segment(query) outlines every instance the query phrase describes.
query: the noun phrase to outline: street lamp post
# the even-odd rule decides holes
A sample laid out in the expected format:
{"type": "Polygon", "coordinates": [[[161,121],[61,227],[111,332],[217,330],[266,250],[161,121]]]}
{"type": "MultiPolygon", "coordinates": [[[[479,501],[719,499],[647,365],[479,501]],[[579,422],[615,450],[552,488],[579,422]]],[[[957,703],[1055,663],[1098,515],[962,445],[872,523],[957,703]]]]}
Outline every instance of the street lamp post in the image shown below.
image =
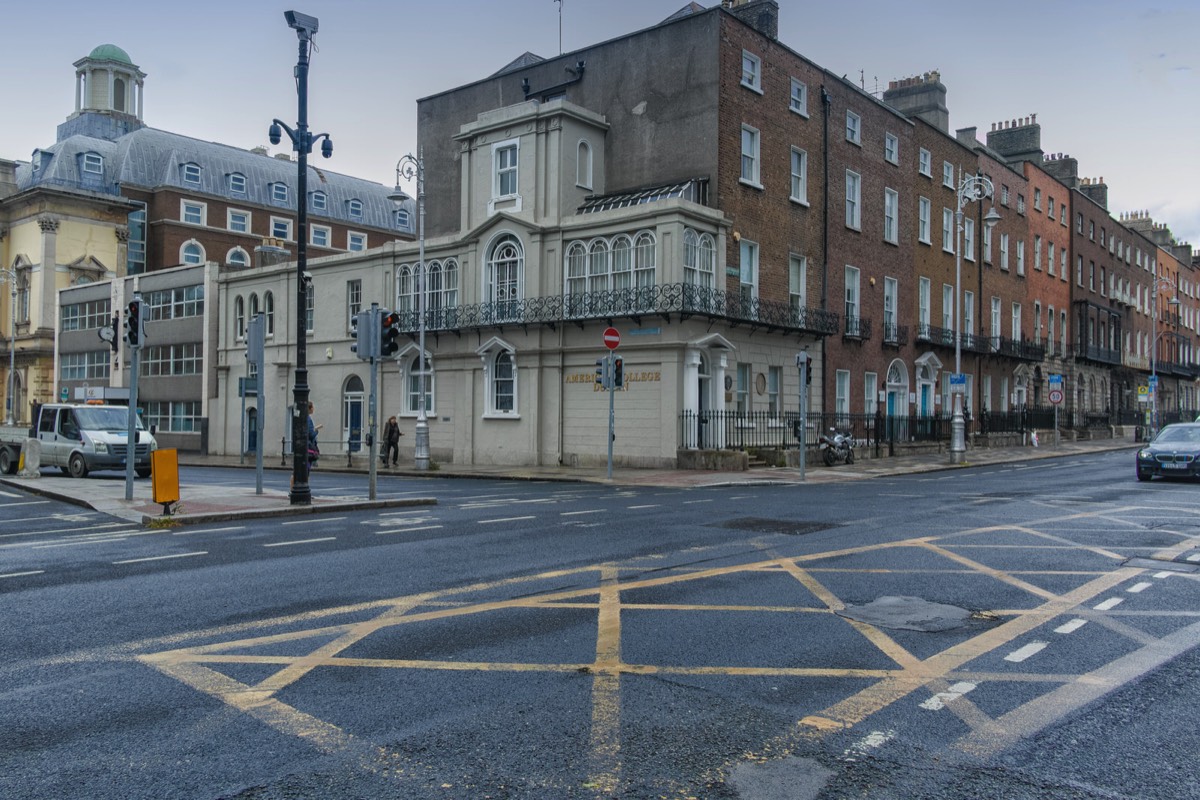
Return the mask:
{"type": "Polygon", "coordinates": [[[408,180],[416,178],[418,215],[418,264],[416,273],[418,284],[418,338],[419,390],[415,436],[414,468],[418,470],[428,470],[430,461],[429,429],[427,415],[427,368],[425,343],[427,298],[426,293],[426,269],[424,249],[425,199],[425,185],[423,147],[419,147],[417,156],[408,153],[400,159],[396,168],[396,187],[390,199],[403,201],[409,199],[400,186],[401,179],[408,180]]]}
{"type": "MultiPolygon", "coordinates": [[[[955,345],[955,376],[961,376],[961,349],[963,333],[961,319],[961,266],[962,256],[963,210],[968,203],[993,197],[993,182],[981,175],[963,177],[960,166],[957,197],[955,256],[956,254],[954,331],[955,345]]],[[[965,463],[965,420],[963,410],[963,394],[952,386],[953,406],[950,452],[952,465],[965,463]]],[[[988,230],[992,229],[1001,217],[993,206],[983,220],[988,230]]]]}
{"type": "Polygon", "coordinates": [[[0,269],[0,273],[10,284],[10,301],[9,314],[10,318],[9,335],[9,368],[5,415],[5,426],[13,426],[16,412],[15,393],[15,326],[17,291],[17,276],[14,270],[0,269]]]}
{"type": "MultiPolygon", "coordinates": [[[[1150,438],[1157,434],[1159,428],[1158,405],[1157,356],[1158,339],[1162,334],[1157,331],[1158,315],[1158,300],[1160,289],[1167,288],[1177,289],[1174,283],[1165,278],[1160,278],[1156,276],[1152,301],[1152,334],[1151,357],[1151,413],[1150,438]]],[[[1176,295],[1168,301],[1168,305],[1178,306],[1181,302],[1176,295]]]]}
{"type": "Polygon", "coordinates": [[[312,39],[318,28],[318,18],[294,11],[285,11],[284,15],[288,25],[297,32],[299,43],[299,57],[295,72],[298,100],[297,124],[294,130],[276,118],[268,130],[271,144],[279,144],[283,131],[287,134],[297,155],[297,232],[296,357],[293,422],[293,476],[289,499],[291,505],[311,505],[308,456],[309,392],[306,353],[307,322],[306,315],[310,279],[306,272],[307,258],[307,157],[316,141],[324,139],[321,149],[322,157],[329,158],[332,154],[332,142],[327,133],[312,135],[308,128],[308,68],[312,39]]]}

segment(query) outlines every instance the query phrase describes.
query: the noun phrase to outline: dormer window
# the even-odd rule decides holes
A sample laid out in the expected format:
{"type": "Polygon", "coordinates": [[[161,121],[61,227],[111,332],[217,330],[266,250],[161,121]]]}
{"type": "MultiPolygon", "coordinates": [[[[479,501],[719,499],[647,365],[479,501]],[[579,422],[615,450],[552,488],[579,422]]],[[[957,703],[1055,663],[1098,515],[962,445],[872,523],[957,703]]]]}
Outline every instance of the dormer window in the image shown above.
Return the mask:
{"type": "Polygon", "coordinates": [[[231,173],[228,177],[228,188],[230,192],[234,194],[245,195],[247,190],[247,183],[245,175],[238,173],[231,173]]]}
{"type": "Polygon", "coordinates": [[[100,154],[93,152],[88,152],[83,154],[82,161],[82,171],[87,174],[103,175],[103,158],[100,154]]]}
{"type": "Polygon", "coordinates": [[[351,199],[348,203],[348,210],[349,216],[353,219],[362,219],[363,215],[363,205],[361,200],[357,199],[351,199]]]}
{"type": "Polygon", "coordinates": [[[281,182],[271,183],[271,197],[273,201],[280,203],[287,203],[289,199],[288,185],[281,182]]]}
{"type": "Polygon", "coordinates": [[[182,179],[184,183],[197,186],[201,183],[201,168],[198,164],[192,163],[187,163],[182,165],[182,179]]]}
{"type": "Polygon", "coordinates": [[[312,194],[312,207],[314,211],[327,211],[327,197],[325,193],[317,191],[312,194]]]}
{"type": "Polygon", "coordinates": [[[410,219],[410,213],[404,209],[400,209],[396,211],[396,221],[397,227],[405,229],[409,228],[411,224],[410,219]]]}

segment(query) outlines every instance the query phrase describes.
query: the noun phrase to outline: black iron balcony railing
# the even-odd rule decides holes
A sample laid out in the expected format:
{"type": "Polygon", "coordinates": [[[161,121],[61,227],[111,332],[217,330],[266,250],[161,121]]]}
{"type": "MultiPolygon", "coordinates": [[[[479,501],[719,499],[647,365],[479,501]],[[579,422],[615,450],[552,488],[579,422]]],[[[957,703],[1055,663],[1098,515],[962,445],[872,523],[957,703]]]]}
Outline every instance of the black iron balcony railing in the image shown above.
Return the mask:
{"type": "Polygon", "coordinates": [[[931,343],[951,348],[955,347],[955,333],[953,329],[928,325],[925,326],[927,333],[925,338],[931,343]]]}
{"type": "MultiPolygon", "coordinates": [[[[428,308],[425,316],[426,330],[434,332],[509,325],[555,324],[592,319],[630,318],[639,324],[642,317],[676,314],[682,319],[697,316],[726,320],[732,324],[790,332],[831,335],[839,331],[839,314],[811,307],[793,308],[788,304],[743,297],[740,293],[711,289],[681,283],[589,293],[506,300],[472,305],[428,308]]],[[[413,335],[420,329],[420,316],[416,310],[400,310],[400,331],[413,335]]]]}
{"type": "Polygon", "coordinates": [[[1117,350],[1111,349],[1090,344],[1075,344],[1071,347],[1074,358],[1108,364],[1120,365],[1121,361],[1121,353],[1117,350]]]}
{"type": "Polygon", "coordinates": [[[845,319],[844,335],[849,338],[860,339],[870,339],[872,331],[872,322],[870,319],[848,315],[845,319]]]}
{"type": "Polygon", "coordinates": [[[883,331],[883,342],[888,345],[898,346],[907,345],[909,340],[909,336],[908,327],[886,322],[882,325],[883,331]]]}

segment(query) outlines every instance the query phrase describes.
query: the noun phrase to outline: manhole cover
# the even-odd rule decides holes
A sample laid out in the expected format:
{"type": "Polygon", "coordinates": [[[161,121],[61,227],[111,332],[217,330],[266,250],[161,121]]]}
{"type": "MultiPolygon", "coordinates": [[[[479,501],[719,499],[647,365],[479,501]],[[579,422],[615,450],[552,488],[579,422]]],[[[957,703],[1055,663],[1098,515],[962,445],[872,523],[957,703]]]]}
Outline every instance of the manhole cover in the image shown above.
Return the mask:
{"type": "Polygon", "coordinates": [[[884,628],[932,632],[945,631],[965,627],[972,616],[972,612],[955,606],[928,601],[917,597],[897,596],[884,596],[864,605],[849,605],[843,610],[835,612],[840,616],[884,628]]]}
{"type": "Polygon", "coordinates": [[[764,518],[739,518],[723,522],[721,527],[758,533],[772,533],[788,535],[802,535],[832,528],[837,526],[827,523],[816,523],[764,518]]]}

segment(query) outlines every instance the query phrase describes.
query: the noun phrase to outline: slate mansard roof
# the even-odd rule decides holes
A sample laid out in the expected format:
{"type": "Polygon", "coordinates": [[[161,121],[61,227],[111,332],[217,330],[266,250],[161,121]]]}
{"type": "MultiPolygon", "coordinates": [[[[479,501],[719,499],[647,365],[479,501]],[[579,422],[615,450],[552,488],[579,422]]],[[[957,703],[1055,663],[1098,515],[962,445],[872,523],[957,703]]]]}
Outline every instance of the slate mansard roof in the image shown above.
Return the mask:
{"type": "MultiPolygon", "coordinates": [[[[34,151],[32,161],[19,164],[16,175],[19,192],[47,185],[120,196],[123,187],[150,190],[177,188],[184,194],[217,196],[232,202],[279,209],[281,213],[296,211],[297,162],[143,126],[114,140],[78,133],[65,137],[52,146],[34,151]],[[83,156],[94,152],[103,158],[102,174],[85,172],[83,156]],[[196,164],[200,169],[200,184],[184,182],[184,164],[196,164]],[[228,176],[235,173],[245,176],[245,193],[231,192],[228,176]],[[284,183],[288,188],[288,202],[273,201],[271,184],[284,183]]],[[[309,160],[308,191],[326,194],[326,210],[309,210],[312,217],[338,221],[352,227],[358,226],[412,233],[415,216],[413,200],[400,204],[387,198],[391,190],[380,184],[321,169],[309,160]],[[349,208],[351,199],[362,202],[362,217],[350,217],[349,208]],[[409,225],[398,226],[395,212],[402,207],[408,210],[409,225]]]]}

